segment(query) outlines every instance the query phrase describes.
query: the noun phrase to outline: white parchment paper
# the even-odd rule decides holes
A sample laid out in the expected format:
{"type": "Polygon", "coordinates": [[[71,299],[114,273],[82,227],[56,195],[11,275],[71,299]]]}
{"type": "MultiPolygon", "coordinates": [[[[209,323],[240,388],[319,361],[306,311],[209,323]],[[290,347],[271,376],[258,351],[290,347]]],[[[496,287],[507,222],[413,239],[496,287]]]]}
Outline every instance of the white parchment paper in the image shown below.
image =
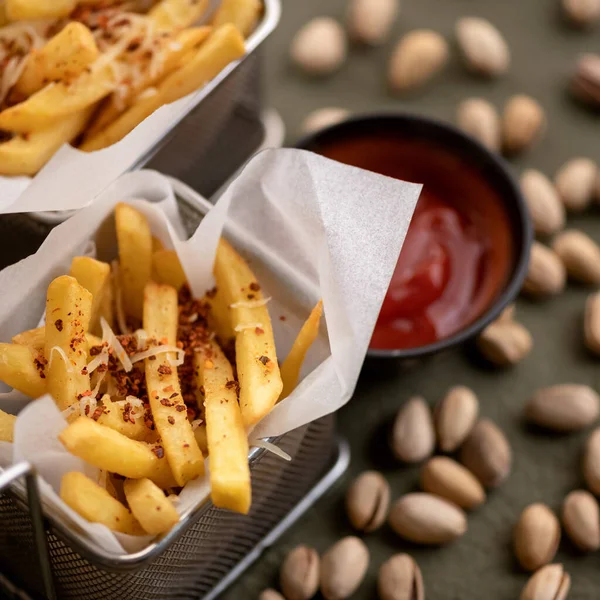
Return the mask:
{"type": "MultiPolygon", "coordinates": [[[[312,305],[321,297],[324,304],[324,331],[308,355],[300,385],[253,430],[252,439],[282,434],[336,410],[350,399],[419,194],[422,186],[394,180],[331,161],[302,150],[266,150],[253,158],[209,213],[189,240],[184,240],[183,225],[178,217],[171,182],[155,172],[142,171],[122,176],[91,205],[54,229],[36,254],[0,272],[0,341],[9,341],[12,335],[37,325],[44,310],[46,287],[53,278],[68,271],[72,257],[83,251],[119,200],[132,203],[148,217],[153,233],[168,247],[176,248],[195,295],[200,296],[212,285],[212,265],[219,235],[223,231],[248,258],[266,295],[273,297],[269,305],[279,358],[284,358],[312,305]]],[[[88,535],[105,550],[119,554],[133,551],[148,543],[148,539],[113,534],[105,526],[88,524],[62,503],[57,495],[61,475],[70,470],[82,470],[94,477],[98,473],[67,454],[55,438],[66,423],[48,396],[29,403],[17,418],[13,461],[25,458],[35,465],[43,477],[42,492],[48,510],[88,535]]],[[[209,487],[204,479],[188,483],[176,508],[184,515],[206,497],[209,487]]],[[[28,400],[11,394],[11,408],[17,408],[28,400]]],[[[99,257],[106,251],[98,239],[99,257]]],[[[7,407],[8,398],[0,398],[0,406],[7,407]]],[[[0,450],[0,461],[8,453],[0,450]]]]}

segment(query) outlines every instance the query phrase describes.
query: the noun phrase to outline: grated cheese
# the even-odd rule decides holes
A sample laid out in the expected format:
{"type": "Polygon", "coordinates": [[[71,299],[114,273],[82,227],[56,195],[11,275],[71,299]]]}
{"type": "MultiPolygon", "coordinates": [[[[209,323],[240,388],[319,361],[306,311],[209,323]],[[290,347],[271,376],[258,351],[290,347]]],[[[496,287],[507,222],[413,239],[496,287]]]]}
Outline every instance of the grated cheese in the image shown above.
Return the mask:
{"type": "Polygon", "coordinates": [[[262,448],[287,461],[291,461],[292,460],[291,456],[284,451],[273,443],[262,440],[256,440],[251,443],[255,447],[262,448]]]}
{"type": "Polygon", "coordinates": [[[271,297],[267,297],[259,300],[245,301],[241,301],[231,304],[229,308],[255,308],[263,306],[267,304],[271,299],[271,297]]]}
{"type": "Polygon", "coordinates": [[[106,375],[106,371],[102,373],[101,373],[98,378],[95,386],[93,390],[92,391],[92,397],[95,399],[98,394],[100,389],[100,385],[101,385],[106,375]]]}
{"type": "Polygon", "coordinates": [[[108,343],[115,353],[117,358],[122,365],[124,370],[127,372],[131,371],[133,365],[128,355],[104,317],[101,317],[100,321],[102,332],[102,341],[108,343]]]}
{"type": "Polygon", "coordinates": [[[192,421],[191,422],[192,430],[195,431],[201,424],[202,426],[203,420],[201,419],[196,419],[192,421]]]}
{"type": "Polygon", "coordinates": [[[161,345],[132,355],[130,358],[131,362],[134,363],[141,361],[151,356],[156,356],[163,353],[173,352],[178,354],[177,359],[169,359],[170,365],[177,366],[183,364],[185,356],[185,351],[175,346],[165,345],[161,345]]]}
{"type": "Polygon", "coordinates": [[[134,334],[136,341],[137,347],[138,349],[146,346],[148,336],[147,332],[143,329],[140,328],[135,331],[134,334]]]}
{"type": "Polygon", "coordinates": [[[59,355],[63,360],[66,366],[68,372],[73,372],[73,367],[70,362],[65,351],[61,347],[57,346],[54,346],[50,349],[48,365],[48,369],[50,369],[52,364],[53,359],[54,351],[58,352],[59,355]]]}
{"type": "Polygon", "coordinates": [[[86,367],[87,371],[90,375],[101,365],[108,364],[109,356],[108,349],[104,348],[101,353],[96,356],[88,363],[86,367]]]}

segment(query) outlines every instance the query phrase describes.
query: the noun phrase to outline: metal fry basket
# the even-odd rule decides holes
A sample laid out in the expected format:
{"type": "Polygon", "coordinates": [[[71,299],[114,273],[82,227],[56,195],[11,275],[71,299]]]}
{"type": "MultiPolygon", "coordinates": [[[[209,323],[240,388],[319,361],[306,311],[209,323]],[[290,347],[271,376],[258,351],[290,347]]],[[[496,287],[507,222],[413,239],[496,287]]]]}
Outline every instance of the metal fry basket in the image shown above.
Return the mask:
{"type": "MultiPolygon", "coordinates": [[[[0,597],[3,591],[13,598],[26,599],[131,600],[214,599],[319,498],[344,472],[349,462],[348,446],[336,438],[334,415],[329,415],[277,438],[270,439],[293,458],[288,462],[260,448],[252,448],[249,458],[251,470],[253,499],[250,513],[246,516],[215,508],[208,500],[186,515],[166,536],[137,553],[120,556],[106,553],[73,528],[68,528],[49,514],[44,520],[34,472],[28,464],[21,463],[0,474],[0,597]]],[[[189,233],[193,232],[209,206],[184,185],[175,185],[180,211],[189,233]]]]}

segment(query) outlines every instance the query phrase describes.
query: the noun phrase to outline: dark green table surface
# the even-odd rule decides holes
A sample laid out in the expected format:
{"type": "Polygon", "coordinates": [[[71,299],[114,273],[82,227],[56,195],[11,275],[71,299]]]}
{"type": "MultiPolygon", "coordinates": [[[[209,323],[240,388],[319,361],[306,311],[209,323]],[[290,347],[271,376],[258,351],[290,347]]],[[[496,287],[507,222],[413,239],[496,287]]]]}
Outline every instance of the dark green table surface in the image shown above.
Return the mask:
{"type": "MultiPolygon", "coordinates": [[[[410,370],[392,369],[388,374],[362,376],[353,399],[339,414],[339,429],[351,442],[352,460],[349,472],[314,508],[273,547],[223,596],[226,600],[256,598],[263,588],[276,584],[279,566],[288,550],[298,543],[310,544],[322,552],[342,536],[352,533],[344,515],[343,495],[350,478],[367,468],[381,468],[392,485],[394,498],[417,487],[418,468],[406,468],[393,462],[382,439],[391,418],[410,396],[418,393],[434,404],[452,384],[470,385],[480,397],[482,414],[495,420],[506,431],[515,455],[513,472],[506,484],[490,495],[488,503],[469,518],[469,531],[460,541],[442,549],[424,549],[411,546],[398,539],[386,528],[365,538],[372,557],[368,575],[354,598],[376,598],[376,576],[379,565],[394,552],[410,551],[422,567],[428,600],[516,599],[528,576],[517,568],[511,550],[511,531],[523,506],[541,500],[557,510],[567,492],[582,485],[579,467],[585,434],[563,437],[545,436],[527,431],[521,420],[522,407],[529,396],[539,386],[575,381],[600,388],[600,361],[589,356],[582,346],[582,310],[588,290],[571,286],[564,295],[541,304],[519,300],[517,314],[534,335],[535,348],[525,361],[512,370],[497,372],[476,363],[467,352],[451,351],[410,370]]],[[[281,112],[288,129],[288,143],[297,139],[301,121],[310,111],[325,106],[341,106],[354,111],[385,109],[413,111],[452,121],[458,101],[472,95],[484,96],[500,107],[512,93],[527,93],[538,99],[547,111],[549,123],[546,140],[513,164],[517,170],[531,165],[551,175],[566,160],[578,154],[600,160],[600,118],[574,105],[564,90],[574,59],[583,51],[600,51],[600,30],[582,34],[564,27],[559,18],[556,0],[405,0],[391,39],[379,49],[352,49],[344,67],[330,79],[314,81],[296,72],[287,59],[289,41],[297,29],[311,17],[324,14],[341,18],[346,4],[345,0],[284,0],[282,23],[267,44],[267,80],[270,103],[281,112]],[[430,27],[453,39],[454,20],[467,14],[487,17],[504,33],[512,52],[512,66],[507,77],[492,83],[474,79],[463,69],[453,44],[451,65],[429,88],[408,98],[394,98],[386,89],[386,67],[393,44],[402,34],[414,28],[430,27]]],[[[564,562],[574,581],[570,598],[579,600],[600,598],[600,554],[580,556],[563,540],[557,559],[564,562]]],[[[570,222],[600,240],[600,210],[594,209],[570,222]]]]}

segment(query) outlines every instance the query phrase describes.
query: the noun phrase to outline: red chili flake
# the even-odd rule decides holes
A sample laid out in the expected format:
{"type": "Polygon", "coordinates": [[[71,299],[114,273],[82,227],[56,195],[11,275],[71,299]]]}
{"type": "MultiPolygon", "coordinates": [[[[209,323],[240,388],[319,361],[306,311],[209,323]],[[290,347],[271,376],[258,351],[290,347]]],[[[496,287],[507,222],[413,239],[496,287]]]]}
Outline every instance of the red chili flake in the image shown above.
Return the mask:
{"type": "Polygon", "coordinates": [[[81,397],[85,397],[93,395],[91,390],[87,390],[80,394],[81,397]]]}
{"type": "Polygon", "coordinates": [[[247,299],[252,300],[255,298],[255,294],[248,294],[247,297],[247,299]]]}
{"type": "Polygon", "coordinates": [[[258,335],[260,335],[264,334],[264,330],[260,327],[256,327],[255,329],[255,333],[258,335]]]}
{"type": "Polygon", "coordinates": [[[172,425],[176,424],[175,423],[175,421],[174,417],[170,416],[168,418],[168,422],[172,425]]]}
{"type": "Polygon", "coordinates": [[[158,373],[162,375],[168,375],[172,373],[172,370],[170,366],[166,365],[163,364],[158,367],[158,373]]]}
{"type": "Polygon", "coordinates": [[[152,448],[152,452],[160,459],[164,457],[164,450],[162,446],[154,446],[156,447],[152,448]]]}
{"type": "Polygon", "coordinates": [[[156,360],[157,358],[157,356],[156,355],[152,355],[147,358],[150,360],[156,360]]]}
{"type": "Polygon", "coordinates": [[[206,292],[206,297],[210,299],[214,298],[216,296],[217,292],[217,288],[215,287],[210,290],[206,292]]]}
{"type": "Polygon", "coordinates": [[[163,397],[160,401],[160,403],[161,405],[169,407],[173,405],[172,404],[168,399],[164,398],[163,397]]]}
{"type": "Polygon", "coordinates": [[[107,371],[108,369],[108,365],[104,363],[97,366],[99,367],[96,368],[96,372],[101,373],[103,373],[107,371]]]}
{"type": "Polygon", "coordinates": [[[186,410],[186,406],[183,404],[179,404],[176,406],[176,410],[179,412],[182,412],[186,410]]]}
{"type": "Polygon", "coordinates": [[[257,292],[261,289],[259,284],[256,282],[252,282],[249,286],[250,290],[257,292]]]}
{"type": "Polygon", "coordinates": [[[282,314],[279,318],[279,320],[283,322],[284,321],[286,321],[286,317],[283,315],[282,314]]]}
{"type": "Polygon", "coordinates": [[[173,392],[175,393],[171,394],[169,398],[172,399],[178,396],[179,394],[177,392],[173,392]]]}
{"type": "Polygon", "coordinates": [[[91,417],[92,419],[96,421],[99,419],[103,412],[103,407],[97,407],[91,417]]]}
{"type": "Polygon", "coordinates": [[[89,352],[90,356],[95,356],[100,354],[102,350],[103,347],[100,345],[95,345],[97,346],[92,346],[89,348],[89,352]]]}
{"type": "Polygon", "coordinates": [[[170,385],[164,388],[163,387],[163,392],[172,392],[174,390],[173,385],[170,385]]]}
{"type": "Polygon", "coordinates": [[[270,359],[266,356],[262,355],[264,356],[259,357],[259,361],[264,365],[267,365],[270,361],[270,359]]]}
{"type": "Polygon", "coordinates": [[[81,371],[81,375],[87,375],[88,373],[87,366],[85,367],[83,367],[81,371]]]}
{"type": "Polygon", "coordinates": [[[183,448],[189,448],[189,444],[185,443],[183,444],[183,448]]]}
{"type": "Polygon", "coordinates": [[[56,328],[59,332],[63,330],[63,323],[62,319],[57,319],[54,324],[56,328]]]}

